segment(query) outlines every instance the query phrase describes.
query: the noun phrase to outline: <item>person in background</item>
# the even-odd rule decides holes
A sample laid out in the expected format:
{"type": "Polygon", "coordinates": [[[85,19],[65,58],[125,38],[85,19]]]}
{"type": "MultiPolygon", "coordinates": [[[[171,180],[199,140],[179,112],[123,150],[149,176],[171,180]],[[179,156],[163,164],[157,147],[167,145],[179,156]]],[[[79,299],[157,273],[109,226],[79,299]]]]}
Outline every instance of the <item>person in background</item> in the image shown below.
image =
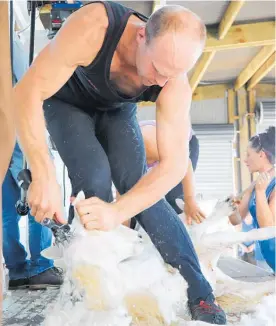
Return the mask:
{"type": "MultiPolygon", "coordinates": [[[[168,202],[176,212],[178,214],[182,213],[181,209],[177,206],[176,201],[177,197],[183,199],[185,203],[184,210],[186,217],[187,224],[191,224],[193,219],[196,223],[200,223],[206,218],[205,214],[201,211],[196,202],[195,196],[195,192],[194,171],[196,170],[199,154],[199,143],[197,138],[193,130],[191,129],[189,140],[189,160],[187,173],[181,183],[180,183],[167,193],[165,197],[168,202]]],[[[147,164],[149,169],[156,165],[159,161],[159,155],[157,146],[156,135],[156,120],[148,120],[146,121],[141,121],[140,125],[145,147],[147,164]]]]}
{"type": "MultiPolygon", "coordinates": [[[[275,164],[275,127],[271,126],[264,132],[256,135],[251,138],[247,149],[247,155],[245,163],[251,173],[257,172],[259,175],[256,181],[252,183],[252,184],[245,193],[241,201],[232,200],[236,203],[237,209],[235,213],[229,216],[231,223],[235,225],[240,224],[249,212],[253,219],[253,225],[255,228],[259,228],[275,226],[275,172],[274,166],[275,164]]],[[[266,262],[275,274],[275,238],[258,242],[263,256],[266,262]]]]}
{"type": "MultiPolygon", "coordinates": [[[[5,264],[9,271],[9,284],[8,288],[11,290],[22,288],[39,289],[44,289],[51,286],[57,287],[61,285],[63,280],[61,271],[53,266],[53,261],[45,258],[41,255],[41,251],[51,246],[52,238],[52,234],[50,230],[36,222],[33,216],[28,215],[29,246],[30,254],[30,260],[27,259],[27,253],[24,247],[20,242],[20,235],[19,222],[21,217],[17,214],[15,206],[20,197],[20,189],[17,183],[17,176],[23,167],[23,155],[18,143],[16,143],[10,164],[2,186],[2,204],[3,226],[3,252],[5,264]]],[[[14,67],[13,78],[16,83],[28,68],[27,59],[20,41],[14,32],[13,47],[13,65],[14,67]]]]}

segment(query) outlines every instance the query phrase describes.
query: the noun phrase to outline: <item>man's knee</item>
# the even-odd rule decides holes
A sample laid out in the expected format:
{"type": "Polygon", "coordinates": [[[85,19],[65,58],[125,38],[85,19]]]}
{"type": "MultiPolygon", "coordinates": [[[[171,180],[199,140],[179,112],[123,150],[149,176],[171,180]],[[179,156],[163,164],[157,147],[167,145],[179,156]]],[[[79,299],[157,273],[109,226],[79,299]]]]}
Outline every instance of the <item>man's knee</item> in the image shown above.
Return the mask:
{"type": "Polygon", "coordinates": [[[71,176],[72,188],[72,197],[76,196],[80,191],[84,192],[86,198],[97,197],[103,200],[108,202],[112,201],[111,180],[111,175],[109,167],[105,166],[101,170],[92,168],[92,170],[88,168],[83,175],[76,174],[73,178],[71,176]]]}
{"type": "Polygon", "coordinates": [[[121,195],[125,193],[131,189],[143,176],[147,171],[146,163],[145,162],[141,162],[141,163],[137,162],[137,164],[126,170],[123,170],[119,175],[119,170],[113,177],[113,181],[117,190],[118,190],[121,195]]]}

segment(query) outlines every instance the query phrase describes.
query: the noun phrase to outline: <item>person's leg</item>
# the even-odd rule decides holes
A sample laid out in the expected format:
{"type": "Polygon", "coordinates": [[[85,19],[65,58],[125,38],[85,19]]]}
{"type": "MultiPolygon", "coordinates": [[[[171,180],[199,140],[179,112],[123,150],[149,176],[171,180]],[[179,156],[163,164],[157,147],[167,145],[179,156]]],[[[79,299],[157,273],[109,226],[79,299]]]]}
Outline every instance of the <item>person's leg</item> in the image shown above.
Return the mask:
{"type": "Polygon", "coordinates": [[[104,151],[95,134],[95,124],[97,121],[97,113],[89,115],[78,108],[74,106],[55,98],[51,98],[44,102],[44,111],[48,130],[64,163],[68,170],[68,174],[72,184],[72,196],[76,196],[82,189],[87,197],[96,196],[108,202],[112,201],[111,184],[111,174],[108,159],[104,151]]]}
{"type": "MultiPolygon", "coordinates": [[[[175,211],[177,214],[181,214],[183,212],[178,206],[176,203],[176,199],[179,198],[184,200],[183,187],[182,183],[179,183],[179,184],[166,194],[165,198],[170,205],[175,211]]],[[[193,135],[189,143],[189,157],[192,163],[193,168],[194,172],[196,170],[199,154],[199,143],[197,137],[193,135]]]]}
{"type": "MultiPolygon", "coordinates": [[[[164,200],[160,200],[157,204],[146,210],[137,216],[136,219],[149,235],[152,241],[167,263],[178,269],[189,285],[188,294],[190,301],[194,301],[199,298],[206,298],[212,291],[211,287],[202,274],[196,254],[191,241],[183,223],[168,203],[164,200]]],[[[136,117],[136,109],[131,103],[119,111],[109,113],[102,117],[99,132],[102,136],[100,139],[107,153],[111,168],[112,177],[116,187],[121,194],[126,192],[133,187],[146,171],[146,162],[144,146],[140,129],[136,117]]]]}
{"type": "Polygon", "coordinates": [[[15,284],[19,287],[25,287],[27,284],[26,280],[28,277],[28,267],[27,254],[23,246],[20,242],[19,222],[20,218],[16,212],[15,205],[20,196],[20,192],[18,187],[13,178],[10,168],[5,177],[2,187],[2,205],[3,221],[3,253],[6,265],[9,271],[9,278],[11,281],[16,280],[22,280],[22,282],[18,282],[15,284]]]}
{"type": "Polygon", "coordinates": [[[199,142],[197,137],[195,136],[197,135],[193,135],[189,143],[189,156],[191,160],[194,172],[195,171],[196,171],[198,161],[199,157],[199,142]]]}
{"type": "Polygon", "coordinates": [[[29,220],[28,218],[29,226],[29,248],[31,257],[30,258],[30,266],[29,277],[31,277],[40,274],[54,266],[53,261],[41,256],[41,252],[45,249],[49,248],[52,243],[52,231],[47,228],[36,222],[33,216],[29,215],[29,220]]]}
{"type": "MultiPolygon", "coordinates": [[[[33,216],[29,215],[28,221],[29,245],[30,254],[31,256],[29,270],[29,277],[31,277],[40,274],[49,269],[53,267],[53,261],[45,258],[41,255],[41,251],[51,246],[52,240],[52,232],[47,228],[36,222],[33,216]]],[[[22,170],[23,166],[23,154],[17,142],[16,144],[12,159],[11,168],[11,172],[15,181],[17,180],[18,173],[22,170]]]]}

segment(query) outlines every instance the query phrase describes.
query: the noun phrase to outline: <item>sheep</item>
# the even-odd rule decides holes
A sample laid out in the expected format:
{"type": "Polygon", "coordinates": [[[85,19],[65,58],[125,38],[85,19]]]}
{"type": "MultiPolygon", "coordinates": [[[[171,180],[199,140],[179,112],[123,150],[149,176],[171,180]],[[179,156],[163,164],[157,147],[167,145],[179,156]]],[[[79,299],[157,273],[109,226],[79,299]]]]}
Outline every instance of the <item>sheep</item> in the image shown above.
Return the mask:
{"type": "MultiPolygon", "coordinates": [[[[95,231],[86,231],[80,223],[76,213],[73,226],[75,236],[71,243],[64,251],[64,257],[67,267],[67,278],[63,287],[60,300],[48,315],[45,325],[47,326],[54,322],[58,326],[58,317],[62,325],[70,325],[74,317],[75,325],[83,324],[84,309],[86,320],[90,320],[90,326],[97,320],[97,325],[101,325],[99,315],[103,320],[102,325],[117,325],[112,319],[112,314],[120,321],[120,326],[125,322],[135,326],[167,326],[177,320],[176,313],[178,307],[187,303],[187,284],[177,271],[167,266],[151,242],[145,241],[139,233],[122,225],[109,232],[95,231]],[[64,301],[65,297],[70,298],[78,303],[69,305],[64,301]]],[[[59,252],[57,256],[61,256],[63,252],[59,252]]],[[[77,200],[81,199],[79,194],[77,200]]]]}
{"type": "MultiPolygon", "coordinates": [[[[187,308],[187,284],[178,271],[165,264],[162,258],[143,229],[132,230],[122,225],[109,232],[93,231],[87,231],[81,226],[77,214],[74,220],[74,226],[75,237],[69,247],[55,256],[60,258],[64,254],[67,270],[66,279],[58,302],[50,309],[46,319],[45,326],[53,325],[60,326],[75,325],[146,326],[169,326],[177,322],[185,324],[190,318],[187,308]]],[[[188,231],[196,249],[203,272],[213,288],[217,300],[228,313],[247,312],[253,309],[265,294],[272,292],[273,287],[271,282],[257,283],[249,283],[234,280],[222,272],[217,266],[218,259],[225,250],[234,244],[245,241],[266,239],[275,236],[275,228],[266,228],[245,233],[237,232],[229,225],[227,216],[234,210],[227,201],[219,201],[203,223],[199,225],[188,226],[188,231]]],[[[77,199],[81,198],[80,194],[77,199]]]]}
{"type": "MultiPolygon", "coordinates": [[[[275,227],[270,227],[252,230],[248,232],[240,232],[236,231],[229,221],[228,217],[233,209],[226,200],[224,201],[217,201],[216,205],[204,222],[199,225],[186,226],[191,237],[198,255],[202,270],[206,278],[210,283],[214,291],[216,299],[226,312],[231,313],[249,312],[259,303],[263,296],[273,292],[275,287],[274,282],[274,278],[270,281],[254,283],[255,282],[246,282],[235,280],[224,273],[217,265],[219,258],[234,245],[248,241],[264,240],[275,237],[275,227]]],[[[184,206],[183,201],[177,200],[178,205],[182,210],[184,206]]],[[[185,221],[185,215],[181,214],[181,218],[185,221]]]]}

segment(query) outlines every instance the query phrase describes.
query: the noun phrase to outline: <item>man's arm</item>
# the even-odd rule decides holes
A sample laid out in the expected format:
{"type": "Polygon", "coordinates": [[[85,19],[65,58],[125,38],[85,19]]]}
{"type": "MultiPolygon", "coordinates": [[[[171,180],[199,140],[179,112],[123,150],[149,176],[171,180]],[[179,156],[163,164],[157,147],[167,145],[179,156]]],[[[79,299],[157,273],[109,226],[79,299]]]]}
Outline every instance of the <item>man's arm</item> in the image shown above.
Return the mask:
{"type": "Polygon", "coordinates": [[[198,206],[196,201],[195,194],[195,187],[194,174],[191,160],[189,159],[187,172],[182,182],[184,197],[184,212],[186,216],[186,222],[187,224],[191,224],[193,219],[196,223],[201,223],[206,217],[205,215],[198,206]]]}
{"type": "Polygon", "coordinates": [[[93,61],[102,45],[108,23],[106,12],[102,4],[96,3],[85,7],[72,14],[53,40],[43,49],[27,72],[15,88],[15,96],[16,124],[20,143],[25,154],[32,173],[32,177],[33,181],[30,187],[29,194],[29,203],[32,209],[32,213],[39,221],[45,217],[52,217],[54,214],[61,215],[61,197],[55,175],[55,171],[49,155],[45,133],[45,125],[42,107],[44,100],[50,97],[60,89],[70,77],[78,65],[87,66],[93,61]]]}
{"type": "Polygon", "coordinates": [[[189,113],[192,93],[186,76],[168,82],[159,95],[157,102],[157,142],[159,157],[159,164],[153,168],[144,176],[139,181],[130,191],[125,194],[114,204],[118,210],[122,220],[126,220],[130,218],[159,201],[168,191],[178,184],[185,175],[187,170],[189,153],[188,148],[189,144],[190,122],[189,113]]]}
{"type": "Polygon", "coordinates": [[[191,161],[189,158],[188,163],[187,173],[182,181],[183,190],[184,196],[184,200],[185,202],[189,200],[190,199],[194,199],[195,197],[195,192],[194,179],[194,175],[191,161]]]}

